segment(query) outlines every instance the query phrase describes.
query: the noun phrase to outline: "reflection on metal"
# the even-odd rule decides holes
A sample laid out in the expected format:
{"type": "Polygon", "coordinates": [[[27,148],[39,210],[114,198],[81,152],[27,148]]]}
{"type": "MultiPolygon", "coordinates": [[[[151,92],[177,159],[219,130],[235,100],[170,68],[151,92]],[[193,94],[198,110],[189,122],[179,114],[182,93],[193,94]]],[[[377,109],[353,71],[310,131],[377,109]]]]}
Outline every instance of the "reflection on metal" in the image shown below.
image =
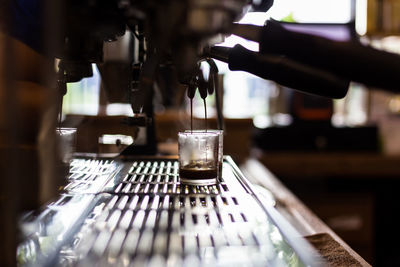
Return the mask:
{"type": "Polygon", "coordinates": [[[132,137],[133,136],[119,135],[120,134],[116,135],[105,134],[100,137],[99,138],[99,142],[100,144],[119,145],[131,145],[134,141],[132,137]]]}
{"type": "Polygon", "coordinates": [[[76,159],[71,162],[70,167],[70,173],[68,177],[68,184],[64,188],[64,190],[70,193],[95,193],[100,192],[103,188],[106,182],[108,182],[119,169],[117,163],[113,161],[109,160],[85,159],[76,159]]]}
{"type": "MultiPolygon", "coordinates": [[[[286,236],[270,216],[247,182],[242,176],[231,160],[227,158],[224,163],[224,176],[217,185],[207,186],[180,185],[178,173],[178,162],[174,160],[141,160],[128,162],[81,159],[74,160],[71,165],[70,184],[65,188],[68,193],[57,202],[49,206],[44,212],[52,210],[52,215],[44,220],[45,216],[40,216],[34,223],[39,224],[42,219],[42,229],[58,229],[48,242],[52,244],[53,250],[34,252],[38,255],[34,261],[43,264],[52,264],[62,266],[304,266],[301,260],[309,261],[312,257],[304,256],[304,251],[294,250],[286,236]],[[83,194],[73,185],[80,181],[87,184],[83,192],[91,191],[93,194],[83,194]],[[60,225],[60,218],[75,223],[66,225],[60,225]],[[97,179],[102,180],[102,187],[95,185],[97,179]],[[94,197],[89,202],[87,197],[94,197]],[[81,201],[82,205],[73,204],[81,201]],[[81,219],[76,219],[79,213],[81,219]]],[[[33,240],[28,240],[20,246],[20,254],[25,246],[25,252],[33,240]]],[[[44,238],[39,232],[36,236],[37,243],[44,238]]],[[[20,259],[30,262],[29,258],[19,255],[20,259]]],[[[309,254],[313,251],[305,251],[309,254]]]]}

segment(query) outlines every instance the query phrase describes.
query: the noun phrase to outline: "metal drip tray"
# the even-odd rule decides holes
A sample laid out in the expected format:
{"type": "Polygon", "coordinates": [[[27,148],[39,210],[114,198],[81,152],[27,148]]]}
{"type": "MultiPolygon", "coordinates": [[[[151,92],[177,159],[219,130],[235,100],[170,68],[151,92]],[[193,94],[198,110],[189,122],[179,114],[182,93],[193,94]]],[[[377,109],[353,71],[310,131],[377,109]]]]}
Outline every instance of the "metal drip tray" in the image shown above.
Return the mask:
{"type": "MultiPolygon", "coordinates": [[[[278,266],[294,266],[317,265],[314,260],[318,258],[309,246],[285,225],[285,233],[278,225],[280,218],[267,212],[274,207],[262,204],[230,158],[224,161],[223,178],[216,186],[191,186],[180,184],[177,160],[145,160],[111,163],[118,165],[103,184],[80,219],[73,223],[74,233],[65,238],[55,251],[51,264],[62,266],[278,266]]],[[[69,196],[73,199],[81,195],[76,190],[69,196]]],[[[56,209],[57,203],[50,206],[60,212],[66,212],[66,208],[56,209]]],[[[65,207],[65,201],[59,201],[65,207]]],[[[73,165],[71,173],[75,170],[73,165]]]]}
{"type": "Polygon", "coordinates": [[[68,184],[64,188],[64,190],[70,193],[95,193],[99,192],[103,189],[106,182],[121,168],[121,164],[119,164],[115,161],[111,160],[93,159],[85,159],[81,158],[79,159],[75,159],[71,162],[70,167],[70,172],[67,178],[68,184]]]}
{"type": "Polygon", "coordinates": [[[168,161],[135,161],[124,178],[122,180],[111,193],[155,194],[162,195],[166,194],[168,195],[193,194],[218,195],[224,192],[228,192],[229,190],[227,185],[223,179],[220,179],[216,185],[201,186],[180,184],[178,171],[179,169],[178,163],[175,159],[168,161]]]}

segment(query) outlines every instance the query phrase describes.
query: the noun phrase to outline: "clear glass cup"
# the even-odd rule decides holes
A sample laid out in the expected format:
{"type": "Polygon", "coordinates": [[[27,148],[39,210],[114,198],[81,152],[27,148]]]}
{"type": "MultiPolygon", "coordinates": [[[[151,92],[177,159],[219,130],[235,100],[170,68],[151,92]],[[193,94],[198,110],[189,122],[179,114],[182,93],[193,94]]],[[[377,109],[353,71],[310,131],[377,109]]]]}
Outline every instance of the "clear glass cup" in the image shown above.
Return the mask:
{"type": "Polygon", "coordinates": [[[209,132],[218,134],[219,139],[218,142],[218,176],[221,180],[222,176],[223,162],[223,137],[224,133],[223,130],[210,129],[212,130],[206,129],[208,130],[185,130],[185,133],[192,133],[190,132],[197,133],[202,133],[209,132]]]}
{"type": "Polygon", "coordinates": [[[196,185],[205,185],[216,184],[218,176],[219,160],[218,150],[219,146],[219,136],[217,133],[207,132],[178,132],[179,156],[179,174],[181,183],[196,185]]]}
{"type": "Polygon", "coordinates": [[[56,133],[58,137],[59,146],[59,150],[62,161],[66,164],[69,164],[73,156],[73,154],[76,150],[76,146],[77,136],[76,137],[77,129],[75,128],[67,128],[63,127],[65,128],[56,128],[56,133]]]}

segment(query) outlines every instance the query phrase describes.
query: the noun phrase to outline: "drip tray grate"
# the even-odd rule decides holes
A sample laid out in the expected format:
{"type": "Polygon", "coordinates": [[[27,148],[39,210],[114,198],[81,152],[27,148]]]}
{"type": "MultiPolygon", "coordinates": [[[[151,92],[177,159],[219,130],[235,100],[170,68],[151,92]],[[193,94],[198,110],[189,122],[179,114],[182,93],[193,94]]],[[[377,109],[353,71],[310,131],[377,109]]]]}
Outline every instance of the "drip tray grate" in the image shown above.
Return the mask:
{"type": "Polygon", "coordinates": [[[83,264],[113,264],[118,261],[132,260],[140,256],[150,261],[155,257],[163,262],[189,259],[197,262],[206,264],[220,262],[233,263],[237,264],[240,257],[248,263],[254,261],[260,264],[269,262],[267,251],[273,251],[273,245],[268,235],[276,229],[271,225],[263,211],[256,208],[250,211],[235,198],[216,196],[194,197],[184,196],[114,195],[102,194],[100,203],[89,216],[81,230],[75,237],[73,242],[75,246],[73,250],[77,252],[77,258],[84,261],[83,264]]]}
{"type": "Polygon", "coordinates": [[[96,204],[84,220],[80,228],[69,243],[62,248],[60,261],[62,265],[95,266],[111,265],[124,266],[178,266],[185,265],[233,266],[243,265],[247,266],[288,265],[288,261],[299,261],[297,255],[285,241],[277,227],[271,222],[265,211],[246,185],[240,181],[238,174],[229,162],[224,162],[223,177],[215,186],[202,186],[182,185],[179,180],[177,160],[158,161],[143,161],[125,162],[125,167],[109,183],[97,196],[96,204]]]}
{"type": "Polygon", "coordinates": [[[64,187],[64,191],[71,193],[96,193],[100,191],[104,188],[105,183],[119,170],[118,164],[114,161],[109,160],[91,159],[86,159],[81,158],[72,160],[70,167],[70,172],[67,178],[68,184],[64,187]]]}
{"type": "Polygon", "coordinates": [[[123,178],[120,184],[114,189],[113,193],[124,193],[147,194],[197,194],[216,195],[229,190],[226,184],[221,178],[217,185],[202,186],[181,184],[179,178],[179,173],[178,175],[179,167],[177,161],[164,161],[156,162],[158,161],[150,162],[140,161],[138,162],[134,162],[128,172],[123,178]]]}

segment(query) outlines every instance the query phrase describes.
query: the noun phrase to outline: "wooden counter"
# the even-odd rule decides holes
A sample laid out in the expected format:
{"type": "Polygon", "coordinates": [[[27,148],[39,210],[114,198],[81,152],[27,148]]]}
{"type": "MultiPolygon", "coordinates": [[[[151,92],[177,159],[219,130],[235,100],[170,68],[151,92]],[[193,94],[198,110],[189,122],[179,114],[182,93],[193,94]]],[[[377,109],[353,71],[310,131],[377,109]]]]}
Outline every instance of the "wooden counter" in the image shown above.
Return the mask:
{"type": "Polygon", "coordinates": [[[282,152],[262,152],[256,149],[251,153],[256,156],[270,171],[279,176],[298,178],[317,177],[335,177],[339,176],[344,177],[363,178],[361,179],[370,178],[382,177],[389,178],[400,178],[400,156],[389,156],[377,153],[367,152],[332,153],[314,152],[296,152],[292,151],[282,152]]]}
{"type": "Polygon", "coordinates": [[[397,211],[399,203],[398,196],[398,188],[400,188],[400,156],[391,156],[378,153],[366,152],[310,152],[288,151],[277,152],[253,150],[252,155],[256,158],[274,174],[314,212],[337,234],[369,262],[381,266],[399,266],[400,262],[398,255],[400,245],[394,236],[400,236],[398,225],[400,215],[397,211]]]}
{"type": "MultiPolygon", "coordinates": [[[[247,178],[253,183],[261,186],[269,190],[273,195],[277,203],[277,208],[303,236],[307,236],[325,233],[332,237],[349,255],[355,259],[357,263],[353,266],[371,266],[358,254],[349,246],[334,232],[323,222],[280,182],[264,165],[257,160],[253,159],[249,159],[243,164],[240,167],[247,178]]],[[[332,264],[335,266],[340,266],[338,265],[332,264]]]]}

